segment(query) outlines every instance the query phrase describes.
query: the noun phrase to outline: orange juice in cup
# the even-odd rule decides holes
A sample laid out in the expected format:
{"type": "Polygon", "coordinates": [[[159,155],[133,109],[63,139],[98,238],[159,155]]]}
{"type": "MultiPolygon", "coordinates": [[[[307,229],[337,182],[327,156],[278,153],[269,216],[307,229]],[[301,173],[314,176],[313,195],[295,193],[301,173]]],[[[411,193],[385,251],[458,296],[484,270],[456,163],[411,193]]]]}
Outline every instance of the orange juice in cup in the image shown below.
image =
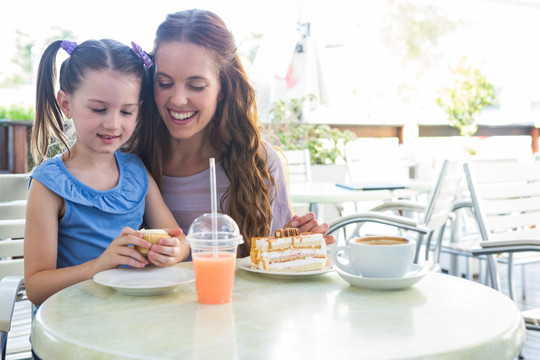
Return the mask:
{"type": "Polygon", "coordinates": [[[193,253],[193,264],[196,280],[196,288],[198,296],[198,302],[205,304],[221,304],[230,302],[231,300],[234,282],[236,252],[218,252],[216,255],[211,252],[193,253]]]}
{"type": "Polygon", "coordinates": [[[236,258],[237,246],[243,242],[238,227],[232,218],[224,214],[204,214],[196,219],[191,225],[186,238],[191,247],[197,294],[199,303],[208,304],[220,304],[229,303],[232,298],[236,265],[236,258]]]}

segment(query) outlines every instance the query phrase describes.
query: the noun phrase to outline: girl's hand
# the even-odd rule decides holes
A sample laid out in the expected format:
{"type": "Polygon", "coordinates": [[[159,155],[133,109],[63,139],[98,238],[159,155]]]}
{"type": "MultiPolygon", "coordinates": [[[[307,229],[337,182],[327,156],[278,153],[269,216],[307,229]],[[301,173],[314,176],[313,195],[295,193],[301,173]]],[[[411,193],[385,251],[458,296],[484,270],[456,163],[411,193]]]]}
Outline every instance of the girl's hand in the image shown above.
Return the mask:
{"type": "MultiPolygon", "coordinates": [[[[329,227],[327,223],[323,223],[319,224],[315,218],[315,214],[313,212],[309,212],[301,216],[295,214],[292,218],[284,227],[293,227],[298,228],[300,232],[308,232],[325,234],[329,227]]],[[[329,245],[335,243],[336,239],[334,235],[326,235],[325,238],[326,244],[329,245]]]]}
{"type": "Polygon", "coordinates": [[[115,268],[122,265],[126,265],[134,267],[141,268],[148,264],[148,260],[130,245],[136,245],[147,248],[150,248],[151,244],[143,239],[142,234],[128,227],[124,227],[119,236],[115,238],[103,253],[95,260],[97,266],[96,273],[101,271],[115,268]]]}
{"type": "Polygon", "coordinates": [[[151,246],[147,256],[149,261],[154,265],[160,267],[172,266],[185,259],[186,259],[189,253],[189,248],[185,240],[185,236],[180,228],[176,228],[174,229],[163,229],[172,237],[168,238],[159,239],[158,243],[151,246]]]}

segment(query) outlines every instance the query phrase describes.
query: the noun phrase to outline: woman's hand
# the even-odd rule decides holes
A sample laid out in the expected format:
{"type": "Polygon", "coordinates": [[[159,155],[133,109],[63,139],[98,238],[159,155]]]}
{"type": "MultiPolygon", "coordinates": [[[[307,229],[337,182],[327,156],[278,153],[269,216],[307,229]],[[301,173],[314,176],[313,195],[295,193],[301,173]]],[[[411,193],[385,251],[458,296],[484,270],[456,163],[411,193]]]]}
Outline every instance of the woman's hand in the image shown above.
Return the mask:
{"type": "Polygon", "coordinates": [[[150,243],[144,240],[142,234],[128,227],[124,227],[119,236],[113,240],[107,248],[95,261],[97,268],[95,273],[105,270],[112,269],[122,265],[126,265],[134,267],[141,268],[148,264],[148,260],[130,245],[136,245],[147,248],[150,248],[150,243]]]}
{"type": "MultiPolygon", "coordinates": [[[[297,228],[302,232],[308,232],[325,234],[329,227],[327,223],[323,223],[319,224],[315,217],[315,215],[313,212],[309,212],[301,216],[295,214],[292,218],[284,227],[293,227],[297,228]]],[[[325,235],[326,244],[329,245],[336,242],[336,239],[334,235],[325,235]]]]}
{"type": "Polygon", "coordinates": [[[186,243],[185,236],[180,228],[176,228],[174,229],[163,229],[172,237],[160,239],[157,244],[151,246],[147,256],[149,261],[154,265],[160,267],[172,266],[186,259],[189,254],[189,247],[186,243]]]}

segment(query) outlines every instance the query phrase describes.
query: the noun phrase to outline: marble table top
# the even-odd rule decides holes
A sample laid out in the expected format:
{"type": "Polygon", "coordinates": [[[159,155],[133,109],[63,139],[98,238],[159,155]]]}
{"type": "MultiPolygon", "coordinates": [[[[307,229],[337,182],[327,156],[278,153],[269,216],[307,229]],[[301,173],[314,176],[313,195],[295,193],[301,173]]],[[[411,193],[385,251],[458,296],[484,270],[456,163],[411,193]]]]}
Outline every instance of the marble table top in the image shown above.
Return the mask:
{"type": "MultiPolygon", "coordinates": [[[[79,283],[55,294],[39,308],[33,325],[32,341],[35,352],[44,360],[65,358],[94,359],[325,359],[331,358],[400,359],[510,359],[518,355],[525,343],[525,328],[519,310],[509,298],[487,287],[471,281],[438,273],[430,273],[410,289],[395,291],[377,291],[355,288],[332,272],[313,277],[276,278],[237,268],[232,302],[224,305],[198,305],[194,282],[181,285],[168,294],[149,296],[124,295],[91,280],[79,283]]],[[[191,269],[192,263],[183,263],[176,266],[191,269]]]]}

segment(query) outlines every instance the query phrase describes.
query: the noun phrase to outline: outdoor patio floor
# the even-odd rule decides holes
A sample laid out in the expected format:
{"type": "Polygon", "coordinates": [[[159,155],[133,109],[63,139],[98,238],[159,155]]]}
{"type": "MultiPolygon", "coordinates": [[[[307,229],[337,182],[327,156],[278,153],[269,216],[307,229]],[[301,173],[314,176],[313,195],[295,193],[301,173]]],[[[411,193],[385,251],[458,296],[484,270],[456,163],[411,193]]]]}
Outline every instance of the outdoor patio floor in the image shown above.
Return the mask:
{"type": "MultiPolygon", "coordinates": [[[[524,310],[534,308],[540,308],[540,282],[538,281],[540,274],[540,263],[532,264],[526,265],[525,282],[526,298],[519,301],[520,305],[520,309],[524,310]]],[[[532,331],[528,330],[526,336],[526,345],[522,352],[523,358],[529,360],[536,360],[540,359],[540,331],[532,331]]],[[[516,294],[521,294],[523,283],[521,280],[521,276],[515,276],[516,280],[516,294]]],[[[506,272],[501,270],[501,277],[502,287],[506,286],[506,272]]]]}
{"type": "MultiPolygon", "coordinates": [[[[540,263],[526,265],[525,280],[525,289],[526,299],[518,299],[519,308],[525,310],[535,308],[540,308],[540,283],[538,279],[540,276],[540,263]]],[[[536,360],[540,359],[540,331],[533,331],[527,330],[526,337],[526,343],[521,355],[522,355],[522,359],[531,360],[536,360]]],[[[515,286],[515,293],[521,295],[523,286],[523,282],[521,278],[521,267],[517,266],[514,278],[515,286]]],[[[499,273],[501,277],[501,286],[504,293],[507,293],[507,281],[506,266],[502,264],[499,273]]]]}

